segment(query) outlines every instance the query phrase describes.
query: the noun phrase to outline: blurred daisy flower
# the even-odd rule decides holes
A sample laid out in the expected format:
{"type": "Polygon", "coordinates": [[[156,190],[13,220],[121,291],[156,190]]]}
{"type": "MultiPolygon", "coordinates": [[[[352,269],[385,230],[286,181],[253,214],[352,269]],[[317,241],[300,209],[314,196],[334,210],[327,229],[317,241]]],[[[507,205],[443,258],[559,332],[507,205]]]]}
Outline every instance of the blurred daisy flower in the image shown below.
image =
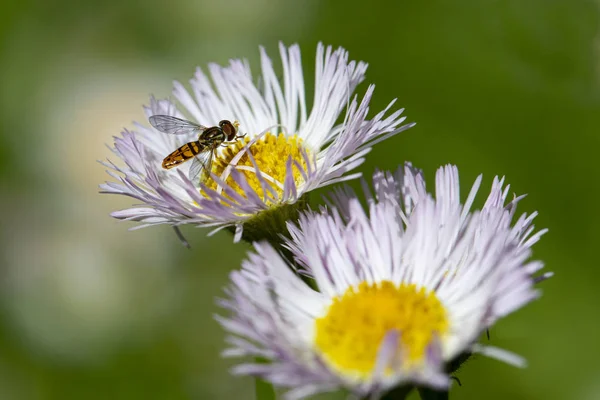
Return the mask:
{"type": "Polygon", "coordinates": [[[375,173],[373,194],[367,193],[368,213],[349,189],[338,189],[331,199],[332,212],[302,214],[298,226],[290,224],[291,239],[285,244],[293,254],[298,266],[295,270],[269,243],[258,243],[240,271],[232,273],[226,299],[218,301],[232,315],[217,318],[230,335],[227,356],[247,356],[264,361],[239,364],[234,373],[259,376],[280,387],[288,388],[287,398],[302,398],[318,392],[345,388],[357,395],[375,398],[394,387],[418,387],[447,390],[450,380],[450,364],[475,351],[517,365],[525,364],[521,358],[503,350],[478,343],[478,337],[498,319],[518,309],[539,296],[533,285],[551,274],[533,276],[544,266],[540,261],[530,261],[531,249],[546,230],[534,231],[533,220],[536,214],[522,215],[512,224],[519,197],[507,202],[509,187],[496,177],[482,210],[470,211],[481,182],[481,175],[475,182],[463,206],[460,201],[458,168],[450,165],[439,169],[436,176],[435,198],[427,192],[422,173],[408,165],[395,174],[375,173]],[[306,281],[306,276],[314,280],[315,291],[306,281]]]}
{"type": "Polygon", "coordinates": [[[308,109],[299,47],[295,45],[288,48],[281,45],[280,52],[283,69],[282,83],[278,80],[270,59],[261,48],[261,84],[257,85],[246,61],[232,59],[228,67],[209,64],[210,78],[199,69],[191,81],[191,93],[175,81],[173,95],[183,107],[186,116],[167,100],[153,100],[145,110],[146,116],[163,119],[173,116],[207,127],[217,126],[221,120],[238,121],[240,135],[209,153],[213,162],[203,161],[205,179],[196,179],[198,163],[187,162],[168,170],[161,168],[162,160],[180,146],[199,139],[198,132],[177,130],[175,126],[162,125],[161,131],[143,124],[136,124],[137,131],[126,131],[115,139],[114,152],[126,165],[120,166],[109,161],[104,163],[115,181],[100,185],[103,192],[130,196],[140,201],[141,205],[112,213],[115,218],[142,222],[140,227],[161,224],[179,225],[186,224],[215,228],[235,227],[235,240],[267,238],[278,240],[287,220],[296,220],[305,200],[305,194],[317,188],[358,177],[361,173],[350,173],[361,164],[373,145],[412,126],[403,122],[402,109],[385,116],[394,102],[371,119],[366,119],[375,86],[370,85],[361,101],[351,94],[364,77],[368,64],[349,60],[346,50],[317,47],[313,109],[308,109]]]}

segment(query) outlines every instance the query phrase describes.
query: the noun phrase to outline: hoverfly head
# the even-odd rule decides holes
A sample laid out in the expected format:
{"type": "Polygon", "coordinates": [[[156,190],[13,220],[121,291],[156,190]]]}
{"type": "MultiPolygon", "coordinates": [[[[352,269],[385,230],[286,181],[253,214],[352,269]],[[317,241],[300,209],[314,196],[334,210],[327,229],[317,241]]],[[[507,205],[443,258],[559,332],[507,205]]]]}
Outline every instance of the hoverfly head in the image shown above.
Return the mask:
{"type": "Polygon", "coordinates": [[[228,120],[223,120],[219,122],[219,126],[222,130],[226,137],[227,141],[231,141],[235,138],[237,131],[237,127],[228,120]]]}

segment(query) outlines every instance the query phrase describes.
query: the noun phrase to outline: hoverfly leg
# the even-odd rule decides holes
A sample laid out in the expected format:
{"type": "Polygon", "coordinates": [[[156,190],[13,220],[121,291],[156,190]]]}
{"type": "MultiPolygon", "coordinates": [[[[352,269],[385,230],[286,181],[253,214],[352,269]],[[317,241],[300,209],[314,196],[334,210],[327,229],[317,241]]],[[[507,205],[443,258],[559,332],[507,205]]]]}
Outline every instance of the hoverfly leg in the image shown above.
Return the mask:
{"type": "Polygon", "coordinates": [[[189,243],[185,238],[180,230],[178,226],[173,226],[173,228],[178,238],[184,247],[191,249],[191,245],[189,243]]]}
{"type": "Polygon", "coordinates": [[[223,142],[221,145],[221,146],[226,147],[232,144],[235,144],[237,140],[244,138],[247,134],[242,134],[244,135],[238,135],[234,137],[232,141],[227,142],[223,142]]]}

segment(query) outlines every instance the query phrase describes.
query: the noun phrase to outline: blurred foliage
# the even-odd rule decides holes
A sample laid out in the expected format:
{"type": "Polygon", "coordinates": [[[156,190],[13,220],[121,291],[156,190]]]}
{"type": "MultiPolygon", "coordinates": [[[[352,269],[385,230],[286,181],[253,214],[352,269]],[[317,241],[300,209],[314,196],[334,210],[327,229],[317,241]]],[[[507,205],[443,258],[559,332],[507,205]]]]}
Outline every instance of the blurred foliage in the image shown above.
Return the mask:
{"type": "Polygon", "coordinates": [[[409,159],[431,178],[439,164],[457,163],[466,187],[482,172],[488,188],[494,175],[505,175],[515,193],[529,193],[520,211],[540,211],[536,225],[551,229],[534,251],[557,276],[543,285],[543,298],[499,323],[492,331],[491,343],[526,356],[530,364],[524,371],[480,357],[467,363],[458,374],[464,386],[452,389],[452,399],[600,399],[598,292],[595,245],[600,240],[598,204],[600,97],[598,81],[598,1],[575,0],[507,0],[402,2],[231,0],[222,2],[179,0],[171,2],[122,0],[118,2],[59,0],[53,2],[27,1],[4,3],[0,19],[0,161],[2,220],[0,354],[0,399],[162,399],[253,398],[252,380],[229,377],[228,368],[233,363],[218,356],[224,345],[221,331],[212,318],[215,297],[221,295],[229,271],[237,267],[249,247],[232,245],[227,232],[206,239],[204,230],[183,229],[194,249],[183,250],[168,227],[131,232],[106,215],[112,210],[128,206],[131,200],[97,195],[97,184],[109,178],[95,161],[111,155],[105,145],[122,129],[143,118],[141,108],[150,93],[168,97],[172,78],[187,82],[196,66],[246,56],[256,72],[260,44],[276,59],[278,41],[301,43],[306,69],[313,67],[315,43],[320,42],[347,47],[352,58],[369,62],[368,81],[377,84],[372,110],[379,110],[395,97],[417,127],[374,148],[362,170],[369,176],[375,168],[392,169],[409,159]]]}

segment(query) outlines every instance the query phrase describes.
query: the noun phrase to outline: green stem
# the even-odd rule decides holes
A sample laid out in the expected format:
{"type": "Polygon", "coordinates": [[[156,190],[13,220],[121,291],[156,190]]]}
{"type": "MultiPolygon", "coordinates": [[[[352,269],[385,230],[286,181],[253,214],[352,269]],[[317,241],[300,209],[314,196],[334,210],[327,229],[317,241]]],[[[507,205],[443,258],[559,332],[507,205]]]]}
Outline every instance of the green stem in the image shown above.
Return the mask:
{"type": "Polygon", "coordinates": [[[275,400],[276,398],[275,392],[272,385],[256,377],[255,382],[255,392],[256,400],[275,400]]]}
{"type": "Polygon", "coordinates": [[[420,396],[422,400],[448,400],[449,396],[448,391],[438,391],[428,388],[419,388],[418,391],[420,396]]]}

